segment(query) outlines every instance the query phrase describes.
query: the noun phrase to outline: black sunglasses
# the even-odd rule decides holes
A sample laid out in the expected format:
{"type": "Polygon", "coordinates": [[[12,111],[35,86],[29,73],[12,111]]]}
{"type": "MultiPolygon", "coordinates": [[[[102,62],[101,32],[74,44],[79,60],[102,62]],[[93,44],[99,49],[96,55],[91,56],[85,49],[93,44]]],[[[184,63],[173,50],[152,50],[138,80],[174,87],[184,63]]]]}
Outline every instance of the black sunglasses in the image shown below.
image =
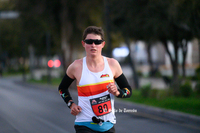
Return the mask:
{"type": "Polygon", "coordinates": [[[104,40],[99,40],[95,39],[97,40],[89,39],[84,40],[84,42],[88,44],[93,44],[94,43],[96,45],[100,45],[103,41],[104,40]]]}

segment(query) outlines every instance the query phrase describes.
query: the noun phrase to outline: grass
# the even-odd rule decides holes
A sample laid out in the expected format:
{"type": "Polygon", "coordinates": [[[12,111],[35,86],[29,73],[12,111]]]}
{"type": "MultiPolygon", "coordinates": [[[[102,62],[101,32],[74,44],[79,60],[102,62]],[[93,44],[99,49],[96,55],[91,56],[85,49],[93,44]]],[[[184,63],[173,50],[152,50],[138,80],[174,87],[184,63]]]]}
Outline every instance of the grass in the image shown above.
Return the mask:
{"type": "Polygon", "coordinates": [[[28,82],[33,83],[37,83],[46,84],[50,84],[56,86],[58,86],[62,80],[62,78],[51,78],[50,83],[48,83],[48,81],[46,77],[44,78],[40,79],[42,80],[38,80],[32,79],[28,80],[28,82]]]}
{"type": "MultiPolygon", "coordinates": [[[[165,95],[163,90],[158,90],[162,93],[160,98],[159,99],[157,98],[149,97],[145,98],[141,96],[141,91],[137,90],[133,90],[133,92],[131,98],[125,99],[126,100],[136,103],[152,106],[161,108],[166,109],[178,111],[186,113],[200,116],[200,98],[195,97],[197,96],[192,96],[188,98],[171,96],[167,96],[165,95]]],[[[48,84],[47,79],[48,78],[44,78],[41,80],[34,80],[32,79],[27,82],[36,83],[48,84]]],[[[60,83],[62,79],[63,78],[52,78],[51,81],[51,85],[53,85],[58,86],[60,83]]]]}
{"type": "Polygon", "coordinates": [[[142,97],[139,90],[133,90],[133,92],[131,98],[125,100],[127,100],[136,103],[144,104],[147,105],[162,108],[167,109],[174,110],[182,112],[191,114],[200,116],[200,98],[199,98],[192,96],[188,98],[180,97],[171,96],[162,98],[160,99],[148,97],[146,98],[142,97]]]}

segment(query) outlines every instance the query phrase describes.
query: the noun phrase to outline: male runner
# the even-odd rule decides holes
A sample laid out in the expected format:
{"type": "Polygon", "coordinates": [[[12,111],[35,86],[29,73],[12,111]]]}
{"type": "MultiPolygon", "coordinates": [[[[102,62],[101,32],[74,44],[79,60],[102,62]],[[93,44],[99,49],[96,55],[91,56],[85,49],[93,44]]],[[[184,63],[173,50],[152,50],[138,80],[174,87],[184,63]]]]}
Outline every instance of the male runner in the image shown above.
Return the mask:
{"type": "Polygon", "coordinates": [[[84,58],[76,60],[69,66],[64,77],[61,82],[58,89],[61,96],[67,104],[70,109],[72,115],[76,116],[75,123],[75,127],[76,133],[97,133],[101,132],[108,133],[115,133],[114,125],[116,121],[114,106],[114,97],[123,98],[128,98],[132,95],[132,90],[125,77],[119,64],[115,59],[102,56],[102,48],[105,46],[104,35],[102,28],[94,26],[89,26],[84,30],[82,44],[86,51],[86,55],[84,58]],[[74,103],[69,93],[68,88],[75,79],[76,81],[78,93],[78,105],[74,103]],[[115,82],[119,85],[119,90],[115,84],[115,82]]]}

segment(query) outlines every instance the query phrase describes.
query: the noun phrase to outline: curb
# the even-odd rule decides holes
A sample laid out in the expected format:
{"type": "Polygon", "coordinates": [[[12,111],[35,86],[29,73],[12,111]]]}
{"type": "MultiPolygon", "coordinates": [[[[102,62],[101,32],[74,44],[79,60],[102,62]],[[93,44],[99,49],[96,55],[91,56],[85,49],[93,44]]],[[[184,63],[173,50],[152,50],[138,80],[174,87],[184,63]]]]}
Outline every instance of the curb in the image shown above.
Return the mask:
{"type": "Polygon", "coordinates": [[[133,102],[119,100],[115,99],[115,102],[121,105],[126,106],[133,109],[137,110],[137,113],[134,115],[141,115],[146,117],[150,117],[154,119],[156,119],[173,122],[178,123],[183,125],[187,125],[191,127],[196,128],[200,130],[200,116],[193,115],[176,111],[172,110],[168,110],[155,107],[144,105],[136,103],[131,103],[133,102]]]}

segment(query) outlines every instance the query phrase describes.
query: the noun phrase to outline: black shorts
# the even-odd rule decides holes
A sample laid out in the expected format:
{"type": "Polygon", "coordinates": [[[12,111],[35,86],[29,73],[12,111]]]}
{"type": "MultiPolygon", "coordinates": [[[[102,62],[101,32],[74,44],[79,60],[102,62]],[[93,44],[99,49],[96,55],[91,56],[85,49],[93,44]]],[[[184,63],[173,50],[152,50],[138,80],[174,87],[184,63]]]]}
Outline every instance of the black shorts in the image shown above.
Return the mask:
{"type": "Polygon", "coordinates": [[[114,125],[110,130],[103,132],[101,132],[95,131],[85,126],[83,126],[75,125],[74,127],[76,131],[76,133],[115,133],[115,130],[114,125]]]}

